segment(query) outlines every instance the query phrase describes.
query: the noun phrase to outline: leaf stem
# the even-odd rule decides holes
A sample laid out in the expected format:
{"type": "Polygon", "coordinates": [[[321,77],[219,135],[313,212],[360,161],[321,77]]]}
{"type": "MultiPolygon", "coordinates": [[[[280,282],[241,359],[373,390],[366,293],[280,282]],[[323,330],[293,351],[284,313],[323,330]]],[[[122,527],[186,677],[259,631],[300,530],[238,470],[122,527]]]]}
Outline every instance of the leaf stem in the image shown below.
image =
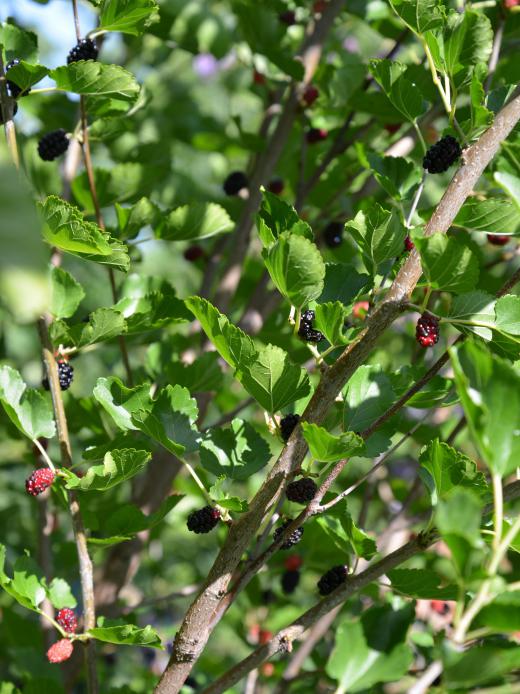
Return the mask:
{"type": "Polygon", "coordinates": [[[411,208],[407,218],[406,217],[405,225],[407,229],[410,229],[412,220],[418,205],[424,188],[425,180],[425,176],[423,175],[422,179],[413,199],[411,208]]]}
{"type": "Polygon", "coordinates": [[[55,473],[56,469],[52,461],[45,450],[43,446],[42,446],[37,438],[32,439],[33,444],[37,447],[42,457],[45,461],[49,468],[55,473]]]}

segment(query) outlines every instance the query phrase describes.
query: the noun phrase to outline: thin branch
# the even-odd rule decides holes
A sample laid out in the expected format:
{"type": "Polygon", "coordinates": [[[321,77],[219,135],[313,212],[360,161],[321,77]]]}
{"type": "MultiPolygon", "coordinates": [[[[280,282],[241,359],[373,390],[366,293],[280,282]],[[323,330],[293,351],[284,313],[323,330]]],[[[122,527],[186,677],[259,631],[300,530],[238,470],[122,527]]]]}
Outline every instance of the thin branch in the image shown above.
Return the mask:
{"type": "Polygon", "coordinates": [[[8,95],[4,70],[3,58],[0,54],[0,113],[1,117],[0,122],[4,122],[4,128],[6,140],[11,156],[13,163],[18,170],[20,166],[16,135],[16,131],[13,119],[16,102],[8,95]]]}
{"type": "Polygon", "coordinates": [[[499,18],[497,27],[494,36],[492,50],[488,65],[488,74],[484,84],[484,90],[488,93],[498,64],[504,34],[505,20],[504,13],[501,5],[499,8],[499,18]]]}
{"type": "Polygon", "coordinates": [[[414,684],[407,690],[407,694],[424,694],[429,691],[430,687],[437,678],[442,673],[443,667],[441,661],[433,661],[414,684]]]}
{"type": "MultiPolygon", "coordinates": [[[[202,590],[188,610],[176,638],[172,656],[155,692],[161,694],[178,691],[204,647],[218,619],[214,615],[221,612],[220,607],[234,572],[251,539],[257,532],[267,511],[283,493],[287,479],[300,466],[307,452],[307,445],[302,435],[301,426],[297,426],[259,491],[250,502],[250,510],[232,523],[224,545],[210,571],[202,590]]],[[[422,273],[419,253],[414,249],[410,253],[384,299],[376,308],[359,334],[332,366],[324,372],[302,417],[303,421],[321,424],[345,383],[367,359],[379,339],[402,311],[422,273]]],[[[446,233],[463,204],[485,169],[520,118],[520,96],[512,100],[498,113],[492,126],[465,153],[465,161],[454,176],[425,229],[426,237],[436,233],[446,233]]]]}
{"type": "MultiPolygon", "coordinates": [[[[61,454],[61,462],[64,467],[70,468],[72,464],[71,449],[67,422],[53,347],[49,335],[47,322],[44,317],[38,320],[38,327],[42,349],[43,360],[50,388],[61,454]]],[[[95,627],[95,606],[92,562],[89,555],[85,530],[76,493],[68,490],[69,509],[71,516],[78,557],[82,592],[85,631],[95,627]]],[[[85,651],[88,690],[89,694],[95,694],[99,692],[97,678],[94,641],[90,640],[86,642],[85,651]]]]}
{"type": "Polygon", "coordinates": [[[77,0],[72,0],[72,4],[74,19],[75,28],[76,36],[78,43],[81,39],[81,33],[80,26],[78,9],[77,0]]]}

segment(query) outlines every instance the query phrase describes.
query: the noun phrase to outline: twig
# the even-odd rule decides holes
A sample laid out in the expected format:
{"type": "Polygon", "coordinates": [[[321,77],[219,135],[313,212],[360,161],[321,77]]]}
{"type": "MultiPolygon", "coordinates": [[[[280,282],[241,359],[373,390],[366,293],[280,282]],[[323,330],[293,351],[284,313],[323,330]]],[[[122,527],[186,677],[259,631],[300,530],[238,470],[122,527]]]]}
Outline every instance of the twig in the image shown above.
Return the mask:
{"type": "MultiPolygon", "coordinates": [[[[53,347],[49,337],[47,321],[44,317],[37,321],[42,349],[42,354],[51,393],[61,455],[61,462],[64,467],[70,468],[72,464],[71,449],[67,423],[53,347]]],[[[69,507],[78,556],[83,602],[85,632],[95,627],[95,607],[92,563],[89,555],[85,530],[77,497],[74,491],[68,490],[69,507]]],[[[87,670],[87,681],[89,694],[98,694],[98,686],[95,657],[95,644],[93,640],[86,641],[85,654],[87,670]]]]}
{"type": "MultiPolygon", "coordinates": [[[[168,694],[179,690],[205,645],[218,619],[214,618],[236,568],[251,539],[256,533],[266,513],[283,492],[289,475],[300,466],[308,449],[299,425],[294,431],[257,495],[251,500],[250,509],[231,525],[226,541],[213,566],[200,593],[188,610],[177,635],[172,656],[156,690],[158,694],[168,694]]],[[[400,270],[386,296],[370,316],[365,327],[337,360],[322,376],[302,417],[303,421],[321,424],[342,387],[371,353],[377,341],[400,314],[422,273],[419,254],[414,248],[400,270]]],[[[498,113],[492,126],[465,153],[465,161],[456,173],[425,229],[426,237],[436,233],[446,233],[463,204],[485,169],[520,118],[520,96],[512,100],[498,113]]],[[[439,368],[448,360],[447,354],[439,368]]]]}
{"type": "Polygon", "coordinates": [[[442,672],[443,668],[441,661],[433,661],[421,675],[419,679],[407,690],[407,694],[425,694],[433,683],[442,672]]]}
{"type": "Polygon", "coordinates": [[[498,64],[504,33],[505,19],[502,7],[500,5],[499,10],[499,18],[497,27],[494,36],[492,50],[488,65],[488,74],[484,84],[484,89],[487,93],[490,88],[492,80],[498,64]]]}
{"type": "Polygon", "coordinates": [[[11,156],[13,163],[18,170],[20,166],[16,135],[16,131],[13,119],[13,113],[15,101],[8,96],[2,56],[0,54],[0,112],[3,121],[6,140],[11,156]]]}

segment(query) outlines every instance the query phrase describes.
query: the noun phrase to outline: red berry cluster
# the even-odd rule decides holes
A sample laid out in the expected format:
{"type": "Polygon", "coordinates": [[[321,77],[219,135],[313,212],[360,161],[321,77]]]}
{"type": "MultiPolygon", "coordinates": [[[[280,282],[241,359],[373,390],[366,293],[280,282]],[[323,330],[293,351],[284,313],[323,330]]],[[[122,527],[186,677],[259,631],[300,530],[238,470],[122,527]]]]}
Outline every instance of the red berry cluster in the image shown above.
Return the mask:
{"type": "Polygon", "coordinates": [[[63,608],[58,611],[56,618],[56,622],[68,633],[75,633],[78,625],[77,618],[73,610],[69,608],[63,608]]]}
{"type": "Polygon", "coordinates": [[[504,246],[509,242],[511,238],[509,235],[491,234],[487,234],[487,241],[493,245],[500,246],[504,246]]]}
{"type": "Polygon", "coordinates": [[[47,658],[50,663],[60,663],[65,661],[69,659],[72,654],[73,650],[73,645],[70,640],[65,638],[60,640],[55,643],[48,649],[47,654],[47,658]]]}
{"type": "Polygon", "coordinates": [[[53,484],[55,477],[54,471],[49,468],[41,468],[34,471],[26,481],[25,485],[27,493],[33,496],[37,496],[42,493],[53,484]]]}
{"type": "Polygon", "coordinates": [[[437,318],[425,312],[419,319],[416,326],[416,338],[418,343],[425,348],[435,345],[439,339],[439,322],[437,318]]]}

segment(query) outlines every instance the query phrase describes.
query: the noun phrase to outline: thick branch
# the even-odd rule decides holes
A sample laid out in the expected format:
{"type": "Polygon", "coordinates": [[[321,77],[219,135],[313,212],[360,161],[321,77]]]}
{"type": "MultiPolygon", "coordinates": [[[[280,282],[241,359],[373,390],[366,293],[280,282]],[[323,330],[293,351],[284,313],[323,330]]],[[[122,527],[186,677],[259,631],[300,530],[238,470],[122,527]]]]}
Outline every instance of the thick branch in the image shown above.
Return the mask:
{"type": "MultiPolygon", "coordinates": [[[[70,467],[72,463],[71,450],[67,421],[65,413],[53,347],[51,342],[45,317],[38,320],[38,327],[42,349],[43,360],[50,387],[61,454],[61,462],[64,467],[70,467]]],[[[83,603],[84,629],[88,630],[95,627],[95,607],[92,563],[89,555],[85,530],[77,497],[75,491],[68,491],[69,507],[78,556],[83,603]]],[[[85,655],[86,659],[88,687],[89,694],[95,694],[99,691],[97,678],[95,658],[95,645],[93,641],[87,641],[85,655]]]]}
{"type": "MultiPolygon", "coordinates": [[[[212,568],[201,592],[189,609],[178,633],[170,662],[156,690],[160,694],[177,692],[200,654],[218,620],[215,616],[237,566],[252,537],[256,534],[265,514],[283,492],[288,476],[301,465],[307,450],[300,427],[297,427],[263,485],[250,504],[250,511],[239,518],[231,527],[226,541],[212,568]]],[[[333,366],[325,372],[303,415],[303,420],[320,424],[344,385],[370,354],[379,338],[398,316],[421,275],[420,256],[414,249],[401,269],[384,300],[380,303],[355,341],[349,345],[333,366]]],[[[475,186],[484,170],[520,118],[520,97],[516,97],[497,114],[494,124],[465,153],[465,161],[455,175],[426,227],[426,235],[447,232],[459,210],[475,186]]]]}

